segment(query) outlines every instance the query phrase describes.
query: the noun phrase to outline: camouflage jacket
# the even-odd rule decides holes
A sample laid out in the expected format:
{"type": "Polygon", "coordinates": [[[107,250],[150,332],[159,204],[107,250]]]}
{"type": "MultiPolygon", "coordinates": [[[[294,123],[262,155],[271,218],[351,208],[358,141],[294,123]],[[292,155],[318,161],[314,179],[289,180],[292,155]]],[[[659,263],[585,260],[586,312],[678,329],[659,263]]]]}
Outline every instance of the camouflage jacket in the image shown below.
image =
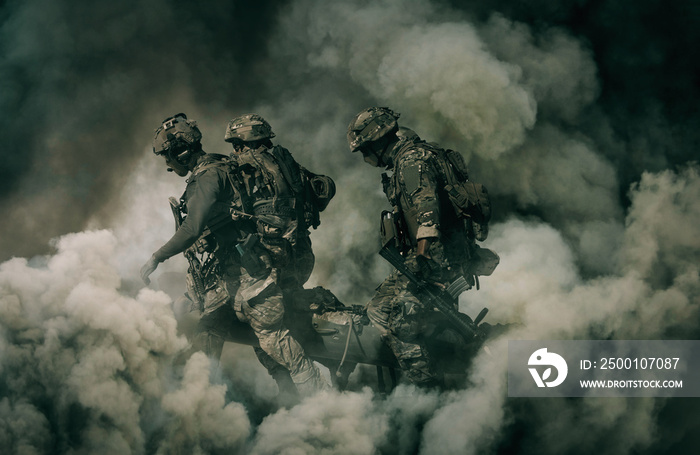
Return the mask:
{"type": "Polygon", "coordinates": [[[461,262],[469,256],[469,242],[464,232],[463,221],[458,218],[450,202],[445,189],[447,181],[438,160],[435,146],[414,136],[400,138],[391,151],[391,161],[394,173],[391,178],[384,178],[384,191],[394,210],[396,218],[401,225],[399,231],[404,233],[401,242],[410,253],[414,251],[417,241],[424,238],[434,238],[431,254],[437,262],[444,266],[461,262]]]}

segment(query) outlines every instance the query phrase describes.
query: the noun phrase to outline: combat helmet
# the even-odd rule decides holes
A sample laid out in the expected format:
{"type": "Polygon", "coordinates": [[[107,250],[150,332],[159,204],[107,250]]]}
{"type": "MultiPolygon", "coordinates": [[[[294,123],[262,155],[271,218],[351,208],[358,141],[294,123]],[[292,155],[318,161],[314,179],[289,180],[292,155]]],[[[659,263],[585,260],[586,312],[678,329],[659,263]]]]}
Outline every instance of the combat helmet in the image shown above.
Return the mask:
{"type": "Polygon", "coordinates": [[[362,111],[350,122],[347,132],[347,139],[352,153],[361,149],[366,144],[377,141],[389,134],[398,131],[398,126],[397,121],[400,115],[385,107],[371,107],[362,111]]]}
{"type": "Polygon", "coordinates": [[[162,155],[173,149],[184,148],[191,148],[199,144],[202,138],[202,135],[195,121],[189,120],[184,113],[180,113],[164,120],[161,126],[155,132],[153,143],[153,152],[157,155],[162,155]]]}
{"type": "Polygon", "coordinates": [[[263,117],[257,114],[245,114],[231,120],[228,124],[224,138],[226,142],[233,142],[237,140],[246,142],[257,141],[268,139],[275,137],[270,125],[263,117]]]}
{"type": "Polygon", "coordinates": [[[154,154],[165,157],[169,170],[175,171],[179,176],[184,176],[190,171],[198,156],[203,153],[201,143],[202,135],[195,122],[187,119],[187,116],[182,112],[164,120],[161,126],[155,131],[155,135],[153,141],[153,150],[154,154]]]}

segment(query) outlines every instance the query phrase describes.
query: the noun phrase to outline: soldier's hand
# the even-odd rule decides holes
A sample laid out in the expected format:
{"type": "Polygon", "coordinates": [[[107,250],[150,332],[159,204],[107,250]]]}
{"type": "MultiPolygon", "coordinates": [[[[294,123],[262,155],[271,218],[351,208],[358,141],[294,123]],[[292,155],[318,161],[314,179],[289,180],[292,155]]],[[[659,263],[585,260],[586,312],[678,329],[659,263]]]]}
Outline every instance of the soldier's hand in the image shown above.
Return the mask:
{"type": "Polygon", "coordinates": [[[151,281],[149,277],[156,269],[159,263],[153,255],[142,267],[140,271],[142,279],[146,285],[149,285],[151,281]]]}
{"type": "Polygon", "coordinates": [[[418,272],[422,277],[422,278],[427,280],[431,279],[436,272],[439,272],[439,266],[432,259],[422,255],[418,255],[416,258],[418,272]]]}

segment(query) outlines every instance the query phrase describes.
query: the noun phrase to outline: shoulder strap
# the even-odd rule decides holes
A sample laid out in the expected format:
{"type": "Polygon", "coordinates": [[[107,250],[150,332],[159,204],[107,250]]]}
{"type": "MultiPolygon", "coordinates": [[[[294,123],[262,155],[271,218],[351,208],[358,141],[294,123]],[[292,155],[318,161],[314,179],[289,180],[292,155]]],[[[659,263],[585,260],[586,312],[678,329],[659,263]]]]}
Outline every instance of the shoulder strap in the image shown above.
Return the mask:
{"type": "Polygon", "coordinates": [[[294,159],[291,154],[286,148],[277,145],[272,148],[272,153],[276,160],[285,179],[296,196],[300,195],[303,190],[303,186],[300,167],[298,163],[294,159]]]}
{"type": "Polygon", "coordinates": [[[215,167],[219,167],[230,166],[232,160],[228,157],[224,155],[218,154],[206,154],[204,159],[193,169],[188,182],[205,171],[215,167]]]}
{"type": "Polygon", "coordinates": [[[241,190],[244,186],[240,176],[236,171],[238,167],[238,163],[236,159],[229,156],[218,154],[208,154],[209,159],[204,161],[194,168],[190,177],[187,181],[189,183],[193,181],[200,175],[207,170],[214,168],[219,168],[224,172],[233,192],[235,199],[240,200],[242,204],[246,205],[245,196],[246,192],[241,190]]]}

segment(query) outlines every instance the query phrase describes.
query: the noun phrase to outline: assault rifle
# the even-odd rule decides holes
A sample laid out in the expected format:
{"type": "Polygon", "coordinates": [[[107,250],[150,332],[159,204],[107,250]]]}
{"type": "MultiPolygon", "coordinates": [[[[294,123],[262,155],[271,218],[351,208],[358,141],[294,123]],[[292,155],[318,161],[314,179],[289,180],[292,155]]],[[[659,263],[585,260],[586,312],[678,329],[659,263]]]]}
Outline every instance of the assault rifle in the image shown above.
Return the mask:
{"type": "Polygon", "coordinates": [[[278,216],[269,214],[267,215],[252,215],[238,210],[232,209],[230,212],[231,216],[234,221],[242,220],[246,220],[255,222],[260,221],[266,224],[276,228],[282,228],[286,227],[287,223],[284,219],[278,216]]]}
{"type": "Polygon", "coordinates": [[[467,315],[458,311],[455,307],[454,302],[461,293],[472,287],[463,277],[459,277],[444,290],[421,279],[413,273],[405,263],[405,259],[390,242],[380,250],[379,254],[400,272],[407,277],[414,287],[416,297],[429,307],[436,309],[446,317],[447,321],[465,340],[480,339],[485,338],[485,333],[478,325],[489,310],[485,307],[474,321],[467,315]]]}
{"type": "MultiPolygon", "coordinates": [[[[204,304],[204,277],[202,269],[202,265],[195,252],[195,246],[190,246],[183,253],[189,264],[188,271],[188,282],[190,282],[194,296],[189,296],[192,301],[197,304],[198,308],[202,309],[204,304]]],[[[179,229],[182,223],[182,218],[179,201],[174,197],[170,197],[169,200],[172,212],[175,219],[176,231],[179,229]]]]}

